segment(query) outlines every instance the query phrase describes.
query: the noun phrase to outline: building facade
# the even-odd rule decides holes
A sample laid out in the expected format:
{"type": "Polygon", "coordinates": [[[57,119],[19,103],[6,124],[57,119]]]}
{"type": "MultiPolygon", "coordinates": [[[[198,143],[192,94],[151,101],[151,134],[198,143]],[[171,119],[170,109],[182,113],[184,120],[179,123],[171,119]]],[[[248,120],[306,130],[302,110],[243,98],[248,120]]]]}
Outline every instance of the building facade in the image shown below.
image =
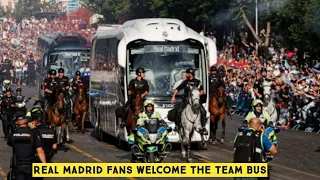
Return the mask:
{"type": "Polygon", "coordinates": [[[80,3],[79,0],[68,0],[67,8],[66,11],[69,12],[70,12],[79,8],[80,7],[80,3]]]}

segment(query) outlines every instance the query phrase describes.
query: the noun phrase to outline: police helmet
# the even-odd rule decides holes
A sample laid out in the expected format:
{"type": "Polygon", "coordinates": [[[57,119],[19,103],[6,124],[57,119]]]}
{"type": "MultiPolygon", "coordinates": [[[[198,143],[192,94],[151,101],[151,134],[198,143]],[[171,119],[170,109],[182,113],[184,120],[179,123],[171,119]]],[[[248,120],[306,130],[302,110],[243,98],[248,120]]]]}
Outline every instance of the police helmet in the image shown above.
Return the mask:
{"type": "Polygon", "coordinates": [[[3,82],[3,86],[9,86],[10,84],[10,80],[4,80],[3,82]]]}
{"type": "Polygon", "coordinates": [[[140,67],[136,69],[136,75],[138,75],[140,73],[145,73],[145,69],[144,68],[140,68],[140,67]]]}
{"type": "Polygon", "coordinates": [[[63,68],[59,68],[58,71],[58,73],[64,73],[64,69],[63,68]]]}
{"type": "Polygon", "coordinates": [[[76,71],[75,75],[77,76],[81,76],[81,75],[80,71],[76,71]]]}
{"type": "Polygon", "coordinates": [[[9,87],[7,88],[6,89],[6,94],[8,92],[12,92],[11,88],[9,87]]]}
{"type": "Polygon", "coordinates": [[[153,109],[154,110],[155,103],[151,100],[146,100],[144,103],[144,107],[146,108],[151,106],[153,109]]]}
{"type": "Polygon", "coordinates": [[[259,99],[257,99],[253,101],[252,106],[253,107],[259,106],[263,106],[263,102],[259,99]]]}
{"type": "Polygon", "coordinates": [[[210,71],[217,71],[217,70],[216,66],[211,66],[210,71]]]}
{"type": "Polygon", "coordinates": [[[189,74],[195,75],[195,69],[191,68],[188,68],[186,71],[186,73],[191,73],[189,74]]]}
{"type": "MultiPolygon", "coordinates": [[[[26,114],[22,113],[24,112],[20,112],[15,115],[16,119],[16,121],[25,120],[27,120],[26,114]]],[[[27,124],[27,121],[26,122],[27,124]]]]}
{"type": "Polygon", "coordinates": [[[35,106],[31,109],[30,113],[31,111],[31,116],[33,119],[36,118],[42,118],[44,114],[40,106],[35,106]]]}
{"type": "Polygon", "coordinates": [[[56,75],[56,70],[50,70],[50,75],[56,75]]]}
{"type": "Polygon", "coordinates": [[[22,88],[20,87],[19,86],[16,90],[16,92],[22,92],[22,88]]]}

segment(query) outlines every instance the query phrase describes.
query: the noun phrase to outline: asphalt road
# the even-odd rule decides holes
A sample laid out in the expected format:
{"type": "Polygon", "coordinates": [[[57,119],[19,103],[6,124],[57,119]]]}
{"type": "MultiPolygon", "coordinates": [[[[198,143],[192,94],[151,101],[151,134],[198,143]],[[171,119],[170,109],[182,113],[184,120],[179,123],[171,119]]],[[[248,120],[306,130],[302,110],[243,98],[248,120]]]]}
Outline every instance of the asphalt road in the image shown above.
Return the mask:
{"type": "MultiPolygon", "coordinates": [[[[280,180],[313,180],[320,179],[320,170],[319,166],[320,162],[320,153],[314,151],[320,144],[320,136],[315,133],[307,133],[299,131],[286,130],[282,130],[278,135],[279,143],[279,153],[275,156],[274,160],[270,163],[273,169],[271,172],[272,176],[271,179],[280,180]]],[[[105,140],[101,142],[94,138],[95,134],[92,128],[88,128],[85,134],[77,134],[75,133],[71,135],[72,142],[61,147],[54,158],[54,162],[102,162],[109,163],[118,162],[129,163],[131,152],[117,148],[113,139],[106,136],[105,140]]],[[[195,162],[212,162],[216,163],[223,162],[232,162],[233,139],[236,133],[237,127],[241,124],[240,121],[244,117],[233,116],[233,120],[227,119],[227,128],[225,144],[219,144],[213,145],[209,143],[206,148],[202,150],[196,149],[192,150],[192,155],[195,162]]],[[[0,136],[0,178],[5,179],[6,174],[9,170],[10,158],[12,151],[3,139],[3,134],[1,129],[0,136]]],[[[181,157],[180,149],[175,148],[164,161],[167,162],[185,162],[181,157]]],[[[27,96],[35,96],[36,92],[35,88],[23,87],[23,93],[27,96]]],[[[141,178],[121,178],[133,180],[141,178]]],[[[221,132],[218,131],[217,137],[221,137],[221,132]]],[[[33,103],[34,102],[29,102],[28,109],[33,103]]],[[[221,122],[219,125],[219,130],[221,130],[221,122]]],[[[71,178],[58,178],[61,179],[73,179],[71,178]]],[[[229,178],[220,178],[224,180],[229,178]]]]}

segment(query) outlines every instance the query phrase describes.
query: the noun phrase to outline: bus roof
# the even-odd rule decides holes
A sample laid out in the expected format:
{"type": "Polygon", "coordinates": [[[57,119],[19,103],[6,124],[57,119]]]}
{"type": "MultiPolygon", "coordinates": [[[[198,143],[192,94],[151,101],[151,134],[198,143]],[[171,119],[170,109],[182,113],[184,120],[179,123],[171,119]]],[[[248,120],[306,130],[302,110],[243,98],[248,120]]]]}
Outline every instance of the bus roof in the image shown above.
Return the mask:
{"type": "Polygon", "coordinates": [[[174,41],[183,41],[187,39],[192,39],[197,40],[204,43],[204,39],[201,35],[185,25],[183,22],[177,19],[163,18],[148,18],[144,19],[139,19],[127,21],[123,25],[118,28],[106,29],[101,33],[97,33],[94,38],[104,38],[112,36],[116,36],[120,39],[125,39],[127,44],[135,40],[142,39],[148,41],[167,41],[165,40],[174,41]]]}

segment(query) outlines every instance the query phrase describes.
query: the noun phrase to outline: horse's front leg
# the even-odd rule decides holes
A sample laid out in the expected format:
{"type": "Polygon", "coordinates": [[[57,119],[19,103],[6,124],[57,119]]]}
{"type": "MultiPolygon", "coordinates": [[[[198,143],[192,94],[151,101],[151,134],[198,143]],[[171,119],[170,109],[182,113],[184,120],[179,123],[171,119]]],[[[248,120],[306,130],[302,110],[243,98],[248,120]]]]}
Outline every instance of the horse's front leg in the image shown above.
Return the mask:
{"type": "Polygon", "coordinates": [[[85,133],[84,128],[84,124],[87,113],[87,111],[84,111],[82,117],[82,134],[84,134],[85,133]]]}
{"type": "Polygon", "coordinates": [[[214,118],[214,119],[212,123],[212,132],[211,130],[212,134],[212,144],[215,144],[216,142],[216,132],[218,128],[218,123],[219,117],[217,116],[215,117],[214,118]]]}
{"type": "Polygon", "coordinates": [[[179,131],[180,136],[181,144],[180,142],[181,146],[181,153],[183,158],[186,158],[186,152],[185,143],[186,139],[185,141],[185,136],[183,131],[181,127],[180,129],[180,133],[179,131]]]}
{"type": "Polygon", "coordinates": [[[190,133],[188,138],[187,145],[187,161],[188,163],[192,163],[192,160],[190,152],[191,140],[193,133],[190,133]]]}
{"type": "Polygon", "coordinates": [[[222,137],[220,142],[223,143],[224,143],[225,135],[226,123],[225,118],[225,114],[222,114],[220,117],[220,118],[222,122],[222,129],[223,129],[222,133],[222,137]]]}

